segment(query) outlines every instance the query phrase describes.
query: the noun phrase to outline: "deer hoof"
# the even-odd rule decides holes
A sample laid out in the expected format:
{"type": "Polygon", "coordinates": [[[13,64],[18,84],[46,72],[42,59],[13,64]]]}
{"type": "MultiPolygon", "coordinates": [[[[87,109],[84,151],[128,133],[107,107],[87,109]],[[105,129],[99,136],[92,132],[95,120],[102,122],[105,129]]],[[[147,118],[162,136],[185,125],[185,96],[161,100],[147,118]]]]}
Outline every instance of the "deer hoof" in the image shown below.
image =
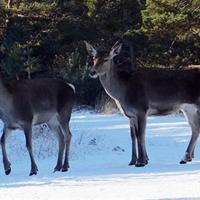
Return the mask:
{"type": "Polygon", "coordinates": [[[57,165],[54,169],[53,173],[57,172],[58,171],[62,171],[62,168],[61,167],[57,167],[57,165]]]}
{"type": "Polygon", "coordinates": [[[186,160],[182,160],[178,163],[183,164],[187,164],[187,162],[191,162],[192,160],[193,159],[188,159],[186,160]]]}
{"type": "Polygon", "coordinates": [[[69,167],[70,168],[68,163],[66,164],[67,163],[63,164],[61,171],[64,172],[68,171],[69,167]]]}
{"type": "Polygon", "coordinates": [[[7,175],[9,175],[11,171],[11,168],[7,169],[5,171],[6,176],[7,175]]]}
{"type": "Polygon", "coordinates": [[[180,162],[180,164],[186,164],[187,162],[191,162],[192,161],[192,157],[191,156],[187,156],[187,154],[180,162]]]}
{"type": "Polygon", "coordinates": [[[137,167],[143,167],[148,164],[148,160],[144,161],[137,160],[136,164],[134,165],[137,167]]]}
{"type": "Polygon", "coordinates": [[[138,167],[143,167],[147,164],[141,163],[136,163],[135,166],[138,167]]]}
{"type": "Polygon", "coordinates": [[[135,165],[136,163],[136,161],[130,161],[129,166],[135,165]]]}
{"type": "Polygon", "coordinates": [[[37,171],[31,171],[29,175],[29,176],[36,175],[37,175],[37,171]]]}
{"type": "Polygon", "coordinates": [[[187,162],[188,161],[182,160],[178,163],[182,164],[186,164],[187,162]]]}
{"type": "Polygon", "coordinates": [[[68,170],[68,168],[62,168],[61,172],[62,171],[63,172],[67,172],[68,170]]]}

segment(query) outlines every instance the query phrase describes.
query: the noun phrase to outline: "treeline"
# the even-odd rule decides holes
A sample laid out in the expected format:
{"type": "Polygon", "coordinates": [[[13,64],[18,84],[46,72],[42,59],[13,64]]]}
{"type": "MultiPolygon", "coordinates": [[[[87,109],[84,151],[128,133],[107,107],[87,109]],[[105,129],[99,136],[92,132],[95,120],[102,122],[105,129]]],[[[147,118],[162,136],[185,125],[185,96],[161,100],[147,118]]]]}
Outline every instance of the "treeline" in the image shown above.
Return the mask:
{"type": "Polygon", "coordinates": [[[107,50],[118,40],[122,40],[126,45],[136,65],[151,67],[165,67],[178,68],[192,64],[200,64],[200,0],[135,0],[40,0],[36,1],[30,0],[0,0],[0,61],[1,75],[6,82],[15,79],[41,77],[58,77],[74,84],[77,89],[77,99],[79,104],[91,105],[94,106],[101,95],[102,89],[97,80],[91,80],[88,76],[88,71],[91,61],[86,51],[83,40],[87,40],[99,48],[104,48],[107,50]]]}

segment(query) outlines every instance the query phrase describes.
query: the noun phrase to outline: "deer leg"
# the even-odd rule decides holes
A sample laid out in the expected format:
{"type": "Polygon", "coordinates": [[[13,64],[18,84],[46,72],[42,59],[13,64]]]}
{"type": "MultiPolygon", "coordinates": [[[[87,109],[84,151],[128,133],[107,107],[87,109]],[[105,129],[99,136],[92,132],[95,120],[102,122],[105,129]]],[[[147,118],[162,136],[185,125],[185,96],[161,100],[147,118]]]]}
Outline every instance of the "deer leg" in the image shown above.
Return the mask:
{"type": "Polygon", "coordinates": [[[8,134],[11,132],[11,129],[6,128],[4,127],[2,136],[1,137],[1,145],[2,149],[3,163],[6,176],[7,175],[9,175],[11,171],[11,164],[8,159],[5,145],[8,134]]]}
{"type": "Polygon", "coordinates": [[[146,165],[147,163],[148,165],[148,158],[146,150],[145,139],[145,134],[146,122],[146,118],[145,114],[143,115],[139,114],[141,115],[138,115],[138,128],[136,132],[137,141],[138,145],[138,158],[135,166],[138,167],[142,167],[146,165]]]}
{"type": "Polygon", "coordinates": [[[192,130],[192,135],[190,141],[183,159],[180,162],[180,164],[186,164],[188,162],[192,161],[192,158],[194,158],[194,152],[197,141],[199,136],[200,124],[200,114],[198,110],[197,110],[195,106],[189,105],[184,108],[183,112],[188,121],[189,124],[192,130]]]}
{"type": "MultiPolygon", "coordinates": [[[[130,130],[130,131],[132,143],[132,155],[131,160],[129,164],[130,165],[135,165],[137,160],[137,156],[136,145],[136,133],[135,126],[133,127],[130,127],[130,130]]],[[[131,126],[131,124],[134,124],[132,123],[130,123],[130,125],[131,126]]]]}
{"type": "Polygon", "coordinates": [[[37,173],[38,169],[36,164],[35,161],[33,154],[32,147],[32,127],[30,126],[24,129],[24,130],[26,142],[26,146],[29,153],[30,158],[31,162],[31,168],[29,176],[30,174],[30,176],[38,174],[37,173]]]}
{"type": "Polygon", "coordinates": [[[62,170],[63,172],[68,171],[69,165],[69,154],[71,139],[71,133],[69,128],[69,124],[67,124],[63,131],[65,135],[65,139],[66,143],[65,146],[65,151],[64,162],[62,168],[62,170]]]}
{"type": "Polygon", "coordinates": [[[59,148],[57,163],[56,167],[54,168],[54,172],[58,171],[62,171],[63,158],[65,145],[65,139],[60,127],[57,127],[57,132],[56,130],[58,138],[59,148]]]}
{"type": "Polygon", "coordinates": [[[195,147],[192,152],[192,158],[194,158],[194,155],[195,147]]]}
{"type": "Polygon", "coordinates": [[[48,123],[49,128],[56,133],[56,135],[58,139],[58,143],[59,147],[58,156],[57,163],[54,169],[54,172],[59,171],[63,170],[62,169],[63,157],[65,145],[65,140],[64,135],[61,129],[61,126],[59,122],[57,123],[53,122],[55,123],[48,123]]]}
{"type": "Polygon", "coordinates": [[[197,141],[197,140],[199,136],[199,132],[196,131],[192,131],[192,136],[190,140],[190,142],[188,146],[184,157],[180,162],[180,164],[186,164],[188,162],[192,161],[192,159],[194,156],[194,151],[197,141]]]}

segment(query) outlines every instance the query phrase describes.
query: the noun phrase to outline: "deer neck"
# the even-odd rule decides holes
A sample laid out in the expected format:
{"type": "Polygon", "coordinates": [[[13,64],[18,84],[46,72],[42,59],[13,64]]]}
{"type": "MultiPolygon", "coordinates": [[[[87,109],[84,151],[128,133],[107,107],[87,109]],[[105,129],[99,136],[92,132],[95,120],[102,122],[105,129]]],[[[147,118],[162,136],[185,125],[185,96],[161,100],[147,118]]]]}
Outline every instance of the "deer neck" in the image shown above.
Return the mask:
{"type": "Polygon", "coordinates": [[[115,100],[116,100],[120,101],[123,97],[125,93],[125,89],[124,84],[121,80],[120,81],[118,75],[115,69],[113,68],[116,66],[112,65],[107,73],[101,76],[100,77],[100,81],[106,92],[109,96],[115,100]]]}

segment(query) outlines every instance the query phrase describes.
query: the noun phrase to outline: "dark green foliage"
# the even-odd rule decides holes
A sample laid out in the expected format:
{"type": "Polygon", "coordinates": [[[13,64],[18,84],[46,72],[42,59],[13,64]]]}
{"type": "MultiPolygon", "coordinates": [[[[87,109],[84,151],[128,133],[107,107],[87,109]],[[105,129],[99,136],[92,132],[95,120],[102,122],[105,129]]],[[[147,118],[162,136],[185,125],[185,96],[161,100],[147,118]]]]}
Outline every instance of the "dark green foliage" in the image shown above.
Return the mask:
{"type": "Polygon", "coordinates": [[[148,44],[143,44],[146,46],[145,51],[143,54],[148,64],[153,65],[158,64],[162,66],[180,67],[181,66],[191,64],[199,64],[200,60],[199,51],[200,53],[200,1],[196,0],[148,0],[146,10],[143,11],[143,26],[141,31],[148,39],[148,44]]]}
{"type": "Polygon", "coordinates": [[[147,66],[178,67],[182,65],[195,64],[200,64],[200,4],[198,0],[146,0],[106,0],[18,0],[12,2],[10,10],[6,8],[5,1],[0,2],[0,62],[1,72],[3,76],[7,81],[18,78],[28,78],[28,71],[32,77],[43,76],[58,77],[72,83],[76,86],[78,103],[90,105],[95,105],[97,98],[101,96],[102,89],[97,80],[93,80],[88,77],[89,68],[92,64],[91,59],[86,51],[83,40],[87,40],[99,48],[103,47],[107,50],[119,39],[124,41],[128,50],[131,49],[133,64],[135,64],[135,55],[140,62],[147,66]]]}

